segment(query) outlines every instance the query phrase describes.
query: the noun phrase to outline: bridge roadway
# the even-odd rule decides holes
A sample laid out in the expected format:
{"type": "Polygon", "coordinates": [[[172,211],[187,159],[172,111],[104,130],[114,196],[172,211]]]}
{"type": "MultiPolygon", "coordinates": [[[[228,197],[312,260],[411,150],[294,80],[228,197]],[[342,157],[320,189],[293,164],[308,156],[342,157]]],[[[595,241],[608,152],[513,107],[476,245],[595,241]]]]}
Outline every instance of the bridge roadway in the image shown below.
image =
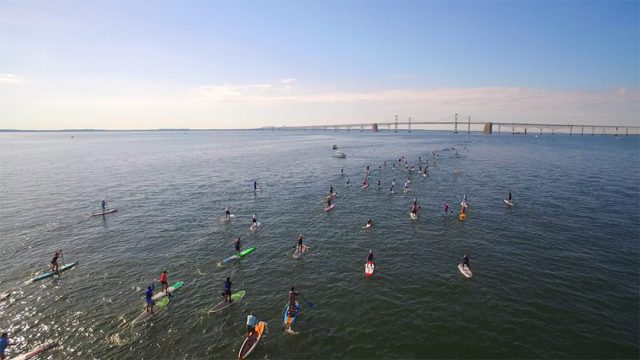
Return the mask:
{"type": "Polygon", "coordinates": [[[556,132],[567,133],[571,135],[576,134],[584,135],[587,128],[586,135],[640,135],[640,126],[595,125],[587,124],[552,124],[542,123],[500,122],[456,121],[395,121],[393,122],[365,123],[337,124],[294,126],[268,127],[262,128],[273,130],[332,130],[360,128],[363,132],[365,128],[369,128],[373,131],[380,131],[384,129],[395,132],[405,130],[411,133],[411,127],[423,125],[431,126],[438,125],[453,125],[453,132],[465,132],[470,133],[472,125],[482,125],[484,134],[490,134],[494,132],[497,126],[497,132],[501,133],[503,126],[507,133],[510,129],[512,134],[521,133],[527,134],[530,129],[536,129],[542,134],[545,130],[553,134],[556,132]],[[458,128],[465,128],[466,132],[458,128]]]}

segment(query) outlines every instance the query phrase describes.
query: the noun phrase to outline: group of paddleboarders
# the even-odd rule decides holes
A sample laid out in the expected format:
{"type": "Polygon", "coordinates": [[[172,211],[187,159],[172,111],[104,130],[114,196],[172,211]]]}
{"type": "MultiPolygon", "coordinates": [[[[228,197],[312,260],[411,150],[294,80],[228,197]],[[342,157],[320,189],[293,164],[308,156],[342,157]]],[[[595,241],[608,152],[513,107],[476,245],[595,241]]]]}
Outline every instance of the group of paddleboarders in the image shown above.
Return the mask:
{"type": "MultiPolygon", "coordinates": [[[[155,283],[151,283],[145,292],[146,312],[153,314],[153,307],[156,305],[153,299],[155,287],[155,283]]],[[[160,275],[159,280],[161,284],[161,292],[168,292],[169,290],[167,276],[167,270],[163,270],[160,275]]],[[[171,293],[167,293],[167,296],[171,297],[171,293]]]]}

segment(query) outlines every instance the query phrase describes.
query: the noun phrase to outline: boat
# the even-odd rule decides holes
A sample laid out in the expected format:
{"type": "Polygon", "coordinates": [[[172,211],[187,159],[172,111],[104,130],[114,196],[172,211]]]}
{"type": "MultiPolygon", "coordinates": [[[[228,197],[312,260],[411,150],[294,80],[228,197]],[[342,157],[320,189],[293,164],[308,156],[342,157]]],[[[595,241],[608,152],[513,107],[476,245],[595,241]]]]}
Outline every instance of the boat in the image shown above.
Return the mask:
{"type": "Polygon", "coordinates": [[[75,262],[61,266],[58,270],[57,272],[51,271],[42,274],[35,277],[30,280],[32,281],[37,281],[42,280],[57,274],[61,272],[72,268],[79,263],[79,261],[75,261],[75,262]]]}
{"type": "Polygon", "coordinates": [[[236,292],[231,295],[231,302],[229,303],[224,300],[217,304],[211,309],[210,308],[209,313],[215,313],[221,311],[230,306],[236,304],[234,303],[240,302],[245,295],[245,291],[243,289],[242,291],[236,292]]]}
{"type": "Polygon", "coordinates": [[[168,287],[166,291],[162,291],[157,293],[153,295],[152,300],[157,300],[172,293],[176,290],[180,288],[184,283],[183,281],[179,281],[168,287]]]}
{"type": "Polygon", "coordinates": [[[263,333],[266,329],[267,323],[261,320],[255,327],[255,331],[251,333],[252,334],[247,336],[242,344],[238,354],[238,359],[246,359],[250,355],[257,345],[261,338],[263,333]]]}
{"type": "Polygon", "coordinates": [[[339,150],[336,150],[333,155],[334,158],[346,158],[346,154],[343,152],[339,150]]]}
{"type": "Polygon", "coordinates": [[[132,324],[148,320],[151,317],[157,314],[162,310],[165,309],[169,302],[169,297],[164,297],[158,302],[153,306],[153,313],[147,312],[146,309],[146,305],[142,313],[134,320],[133,320],[132,324]]]}
{"type": "Polygon", "coordinates": [[[337,150],[338,148],[338,147],[335,143],[332,147],[333,150],[337,150]]]}

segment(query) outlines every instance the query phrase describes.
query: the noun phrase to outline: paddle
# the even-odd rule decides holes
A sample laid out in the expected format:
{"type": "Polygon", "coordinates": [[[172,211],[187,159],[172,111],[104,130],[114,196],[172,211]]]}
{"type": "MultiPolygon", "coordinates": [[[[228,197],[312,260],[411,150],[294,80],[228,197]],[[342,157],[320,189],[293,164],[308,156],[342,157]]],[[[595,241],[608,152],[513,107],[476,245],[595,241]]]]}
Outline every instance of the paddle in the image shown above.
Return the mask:
{"type": "Polygon", "coordinates": [[[310,302],[300,293],[299,295],[303,298],[308,307],[309,306],[310,308],[314,308],[315,306],[316,305],[312,302],[310,302]]]}
{"type": "Polygon", "coordinates": [[[62,250],[63,249],[60,249],[60,253],[62,260],[63,267],[65,265],[64,256],[62,250]]]}

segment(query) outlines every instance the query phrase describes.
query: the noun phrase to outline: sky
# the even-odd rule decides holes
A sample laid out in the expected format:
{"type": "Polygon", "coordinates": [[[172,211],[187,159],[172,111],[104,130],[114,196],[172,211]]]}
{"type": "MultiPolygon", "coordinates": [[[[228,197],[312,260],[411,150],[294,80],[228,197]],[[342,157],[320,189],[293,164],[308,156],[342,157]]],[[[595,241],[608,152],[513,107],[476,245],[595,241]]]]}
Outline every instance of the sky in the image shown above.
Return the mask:
{"type": "Polygon", "coordinates": [[[58,1],[0,0],[0,129],[64,129],[251,128],[255,127],[386,122],[411,117],[413,121],[449,121],[456,112],[475,121],[618,125],[640,125],[640,1],[186,1],[58,1]]]}

